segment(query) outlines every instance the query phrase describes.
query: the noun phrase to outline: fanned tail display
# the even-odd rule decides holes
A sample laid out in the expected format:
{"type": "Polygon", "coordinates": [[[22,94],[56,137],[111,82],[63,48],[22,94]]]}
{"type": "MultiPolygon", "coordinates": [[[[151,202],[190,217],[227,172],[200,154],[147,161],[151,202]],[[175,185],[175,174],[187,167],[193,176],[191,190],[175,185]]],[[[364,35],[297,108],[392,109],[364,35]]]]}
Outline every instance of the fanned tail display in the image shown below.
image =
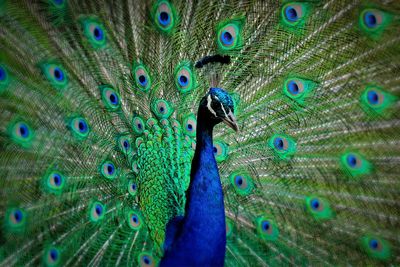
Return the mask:
{"type": "MultiPolygon", "coordinates": [[[[200,123],[198,111],[200,103],[217,118],[216,106],[229,121],[222,120],[232,128],[238,123],[238,134],[221,123],[214,128],[213,153],[218,166],[224,201],[226,233],[225,266],[381,266],[400,265],[400,3],[394,0],[380,1],[339,0],[281,1],[200,1],[158,0],[150,1],[0,0],[0,266],[157,266],[173,243],[172,236],[198,226],[180,223],[189,208],[188,193],[194,178],[195,152],[200,123]],[[225,97],[218,88],[224,89],[230,95],[225,97]]],[[[198,220],[213,227],[216,219],[205,213],[198,220]]],[[[192,252],[196,258],[196,241],[192,252]]]]}

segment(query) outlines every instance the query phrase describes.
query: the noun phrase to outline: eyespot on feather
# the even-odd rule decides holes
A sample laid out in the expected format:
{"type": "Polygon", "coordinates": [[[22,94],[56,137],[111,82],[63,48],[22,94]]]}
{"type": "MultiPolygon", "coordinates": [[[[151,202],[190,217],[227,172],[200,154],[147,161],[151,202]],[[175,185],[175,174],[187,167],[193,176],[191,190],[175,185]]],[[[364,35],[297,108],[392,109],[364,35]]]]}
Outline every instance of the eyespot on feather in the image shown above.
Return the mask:
{"type": "Polygon", "coordinates": [[[288,135],[280,134],[275,134],[268,140],[268,144],[269,146],[277,157],[281,159],[287,159],[291,156],[296,152],[296,143],[293,138],[289,137],[288,135]]]}
{"type": "Polygon", "coordinates": [[[86,38],[86,39],[93,48],[98,49],[103,48],[106,46],[107,42],[107,33],[102,23],[95,17],[81,17],[80,20],[83,29],[83,33],[86,38]]]}
{"type": "Polygon", "coordinates": [[[362,32],[367,36],[372,39],[376,40],[380,38],[391,23],[393,19],[393,15],[385,11],[374,8],[366,8],[360,11],[359,18],[359,26],[362,32]]]}
{"type": "Polygon", "coordinates": [[[183,121],[182,126],[184,130],[184,133],[192,137],[193,137],[197,136],[196,135],[197,122],[196,117],[193,113],[186,116],[183,121]]]}
{"type": "Polygon", "coordinates": [[[19,119],[15,119],[14,121],[10,122],[7,128],[8,134],[13,142],[14,142],[24,148],[28,148],[32,146],[32,143],[34,139],[34,132],[33,130],[28,123],[19,119]]]}
{"type": "Polygon", "coordinates": [[[241,17],[237,18],[220,22],[217,27],[217,44],[220,51],[225,53],[231,51],[238,49],[243,46],[243,28],[245,19],[241,17]]]}
{"type": "Polygon", "coordinates": [[[242,196],[247,196],[251,194],[254,188],[254,185],[253,180],[249,174],[246,171],[242,170],[237,170],[232,173],[229,177],[229,179],[237,194],[241,195],[242,196]]]}
{"type": "Polygon", "coordinates": [[[340,158],[340,163],[343,171],[348,175],[354,178],[371,173],[372,169],[372,164],[365,159],[361,154],[351,151],[343,154],[340,158]]]}
{"type": "Polygon", "coordinates": [[[126,155],[128,155],[132,154],[133,151],[131,143],[131,139],[129,135],[121,135],[123,136],[119,136],[117,140],[118,147],[121,152],[126,155]]]}
{"type": "Polygon", "coordinates": [[[43,256],[43,261],[44,265],[50,267],[57,266],[60,264],[61,260],[61,252],[57,247],[53,246],[50,246],[44,251],[43,256]]]}
{"type": "Polygon", "coordinates": [[[99,222],[104,219],[104,218],[106,211],[105,207],[101,202],[95,201],[91,203],[91,204],[89,207],[89,217],[90,221],[94,223],[99,222]]]}
{"type": "Polygon", "coordinates": [[[115,111],[119,109],[120,107],[120,97],[118,93],[110,86],[106,85],[102,86],[100,86],[100,87],[102,98],[103,103],[106,108],[111,111],[115,111]]]}
{"type": "Polygon", "coordinates": [[[392,256],[390,243],[386,240],[376,235],[372,234],[367,234],[363,236],[362,236],[360,242],[361,240],[361,245],[366,254],[371,258],[382,261],[387,261],[392,256]]]}
{"type": "Polygon", "coordinates": [[[151,105],[151,109],[155,116],[160,119],[166,119],[170,117],[170,116],[174,111],[174,110],[169,102],[165,100],[159,99],[154,101],[153,101],[151,105]]]}
{"type": "Polygon", "coordinates": [[[151,87],[152,83],[151,76],[150,78],[149,72],[146,66],[142,64],[134,64],[132,69],[132,73],[136,83],[136,86],[143,92],[148,92],[151,87]]]}
{"type": "Polygon", "coordinates": [[[139,266],[144,267],[153,267],[157,266],[158,263],[150,252],[143,252],[139,254],[138,258],[138,262],[139,266]]]}
{"type": "Polygon", "coordinates": [[[42,179],[43,189],[45,192],[50,193],[57,195],[61,194],[65,186],[66,179],[64,175],[60,172],[54,169],[50,168],[45,174],[42,179]]]}
{"type": "Polygon", "coordinates": [[[164,34],[168,34],[172,33],[177,23],[177,17],[176,12],[174,6],[168,1],[164,0],[160,0],[154,4],[152,10],[152,14],[153,22],[155,26],[158,31],[164,34]]]}
{"type": "Polygon", "coordinates": [[[216,140],[214,141],[213,150],[215,158],[218,163],[225,161],[227,158],[229,153],[229,149],[227,144],[221,140],[216,140]]]}
{"type": "Polygon", "coordinates": [[[259,237],[267,241],[275,241],[278,239],[279,235],[279,230],[275,222],[271,219],[266,216],[261,216],[257,218],[256,218],[255,222],[256,226],[256,229],[259,237]]]}
{"type": "Polygon", "coordinates": [[[137,195],[138,188],[136,182],[135,184],[134,180],[130,179],[132,180],[129,180],[128,185],[128,191],[130,195],[134,197],[135,196],[137,195]]]}
{"type": "Polygon", "coordinates": [[[194,89],[196,85],[196,79],[194,73],[193,68],[190,62],[184,61],[183,60],[175,69],[174,75],[175,79],[175,85],[178,91],[182,93],[186,93],[194,89]]]}
{"type": "Polygon", "coordinates": [[[129,227],[134,230],[140,230],[143,224],[143,219],[140,213],[140,212],[132,210],[128,212],[127,215],[126,219],[129,227]]]}
{"type": "Polygon", "coordinates": [[[90,132],[90,129],[88,124],[85,118],[78,116],[70,118],[69,120],[68,127],[75,138],[79,140],[82,140],[87,138],[90,132]]]}
{"type": "Polygon", "coordinates": [[[100,167],[100,172],[102,175],[104,177],[111,180],[115,178],[118,174],[118,171],[113,162],[107,160],[103,162],[100,167]]]}
{"type": "Polygon", "coordinates": [[[378,86],[370,85],[365,88],[361,95],[360,100],[360,104],[363,109],[369,117],[384,116],[389,116],[391,108],[393,107],[398,98],[395,96],[387,92],[378,86]]]}
{"type": "Polygon", "coordinates": [[[312,196],[307,196],[305,199],[305,205],[307,212],[311,215],[317,220],[325,220],[330,219],[333,217],[333,213],[330,206],[329,202],[325,199],[318,197],[314,195],[310,195],[312,196]]]}
{"type": "Polygon", "coordinates": [[[10,232],[15,233],[19,233],[24,231],[27,221],[27,215],[24,209],[17,207],[11,207],[6,210],[5,215],[5,229],[10,232]]]}
{"type": "Polygon", "coordinates": [[[64,68],[59,64],[48,62],[46,62],[39,65],[45,77],[48,81],[54,88],[58,90],[62,90],[66,88],[68,84],[68,79],[67,74],[64,68]]]}

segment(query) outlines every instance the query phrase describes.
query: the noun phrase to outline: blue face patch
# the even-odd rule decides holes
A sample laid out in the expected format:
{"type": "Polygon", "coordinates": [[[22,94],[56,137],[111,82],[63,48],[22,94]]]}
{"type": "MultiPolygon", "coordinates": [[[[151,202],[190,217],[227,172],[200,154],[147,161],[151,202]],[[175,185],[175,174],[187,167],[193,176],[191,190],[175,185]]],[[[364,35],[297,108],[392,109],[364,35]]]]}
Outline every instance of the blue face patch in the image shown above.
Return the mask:
{"type": "MultiPolygon", "coordinates": [[[[226,107],[230,108],[232,111],[233,113],[234,109],[234,104],[232,99],[230,95],[224,90],[220,88],[210,88],[210,89],[209,93],[212,95],[217,97],[222,104],[226,107]]],[[[227,110],[226,112],[228,112],[227,110]]]]}

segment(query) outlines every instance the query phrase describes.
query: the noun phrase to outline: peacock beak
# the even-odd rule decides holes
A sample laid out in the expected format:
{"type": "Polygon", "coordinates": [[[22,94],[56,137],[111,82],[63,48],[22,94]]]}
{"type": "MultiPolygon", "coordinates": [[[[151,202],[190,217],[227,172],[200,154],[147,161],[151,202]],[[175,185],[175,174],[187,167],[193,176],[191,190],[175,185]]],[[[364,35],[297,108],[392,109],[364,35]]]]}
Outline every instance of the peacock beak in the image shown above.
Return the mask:
{"type": "Polygon", "coordinates": [[[234,113],[230,112],[229,113],[223,120],[223,122],[235,131],[235,132],[239,132],[239,128],[237,124],[236,117],[232,114],[234,113]]]}

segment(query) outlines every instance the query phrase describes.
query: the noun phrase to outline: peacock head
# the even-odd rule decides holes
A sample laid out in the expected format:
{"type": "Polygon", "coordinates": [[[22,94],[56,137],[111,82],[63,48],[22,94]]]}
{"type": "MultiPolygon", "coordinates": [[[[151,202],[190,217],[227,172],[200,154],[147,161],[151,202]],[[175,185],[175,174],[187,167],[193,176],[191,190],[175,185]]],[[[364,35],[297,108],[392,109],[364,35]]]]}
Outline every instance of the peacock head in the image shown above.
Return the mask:
{"type": "Polygon", "coordinates": [[[210,88],[209,92],[202,98],[200,105],[199,112],[203,113],[206,119],[214,126],[219,123],[223,122],[237,132],[239,130],[234,113],[234,102],[231,96],[224,90],[220,88],[210,88]]]}

